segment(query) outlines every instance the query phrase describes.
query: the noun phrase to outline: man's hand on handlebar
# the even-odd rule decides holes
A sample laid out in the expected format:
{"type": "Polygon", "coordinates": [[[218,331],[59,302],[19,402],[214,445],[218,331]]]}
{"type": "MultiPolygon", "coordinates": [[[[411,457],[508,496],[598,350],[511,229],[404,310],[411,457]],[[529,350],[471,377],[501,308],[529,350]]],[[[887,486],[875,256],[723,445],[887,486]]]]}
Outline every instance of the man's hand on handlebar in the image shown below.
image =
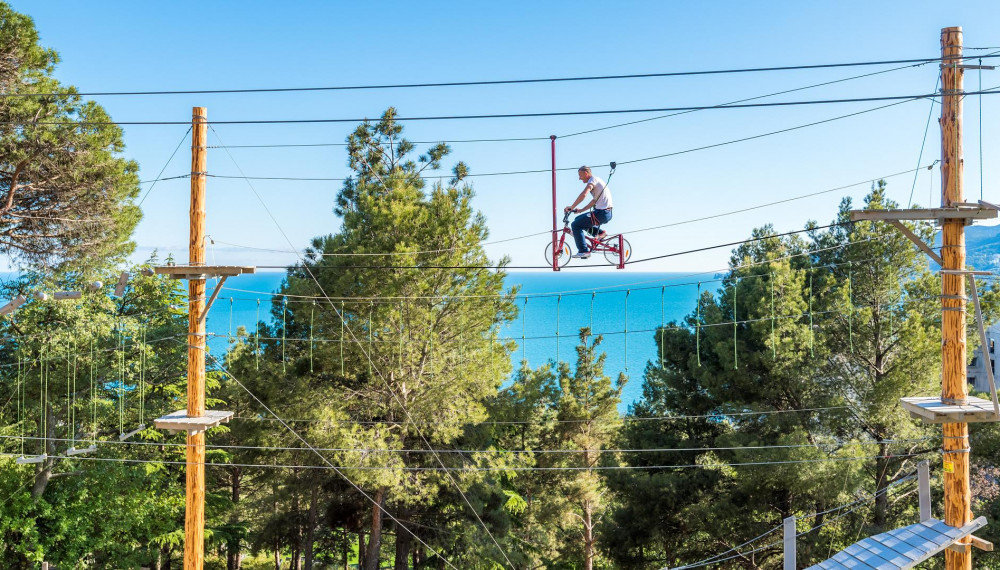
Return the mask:
{"type": "Polygon", "coordinates": [[[569,206],[568,206],[564,208],[564,213],[568,213],[572,212],[575,213],[576,211],[576,210],[569,206]]]}

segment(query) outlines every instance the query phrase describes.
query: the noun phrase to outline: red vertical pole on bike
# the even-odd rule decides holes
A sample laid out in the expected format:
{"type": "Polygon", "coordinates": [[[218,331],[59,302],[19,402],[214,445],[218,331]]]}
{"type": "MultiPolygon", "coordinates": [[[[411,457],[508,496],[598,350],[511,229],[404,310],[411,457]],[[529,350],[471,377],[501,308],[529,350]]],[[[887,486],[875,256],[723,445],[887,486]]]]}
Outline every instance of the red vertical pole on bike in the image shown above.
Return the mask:
{"type": "Polygon", "coordinates": [[[550,135],[551,147],[551,162],[552,184],[552,265],[553,271],[560,271],[558,261],[561,251],[559,251],[557,241],[557,207],[556,184],[556,149],[555,147],[556,135],[550,135]]]}
{"type": "Polygon", "coordinates": [[[624,239],[622,234],[618,234],[618,247],[619,259],[617,267],[619,269],[624,269],[625,267],[626,252],[624,250],[624,239]]]}

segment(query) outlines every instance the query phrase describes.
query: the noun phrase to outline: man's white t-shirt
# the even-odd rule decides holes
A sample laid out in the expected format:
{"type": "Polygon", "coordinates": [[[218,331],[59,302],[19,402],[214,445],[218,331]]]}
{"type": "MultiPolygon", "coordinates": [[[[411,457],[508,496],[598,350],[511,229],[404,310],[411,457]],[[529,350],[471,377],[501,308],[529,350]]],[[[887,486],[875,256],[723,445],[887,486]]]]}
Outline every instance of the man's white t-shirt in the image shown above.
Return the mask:
{"type": "Polygon", "coordinates": [[[587,184],[593,184],[592,195],[598,199],[594,206],[595,209],[605,210],[613,207],[612,195],[606,187],[605,181],[595,176],[591,176],[587,181],[587,184]]]}

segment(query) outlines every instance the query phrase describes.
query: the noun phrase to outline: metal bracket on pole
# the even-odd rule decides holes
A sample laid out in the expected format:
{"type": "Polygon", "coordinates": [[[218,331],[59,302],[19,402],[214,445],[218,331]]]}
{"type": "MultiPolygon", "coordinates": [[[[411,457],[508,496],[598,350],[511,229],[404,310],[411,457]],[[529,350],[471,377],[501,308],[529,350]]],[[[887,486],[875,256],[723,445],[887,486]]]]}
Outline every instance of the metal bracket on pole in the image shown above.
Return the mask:
{"type": "Polygon", "coordinates": [[[920,462],[917,467],[918,471],[919,507],[920,519],[920,523],[932,518],[931,509],[930,481],[929,470],[929,461],[925,460],[920,462]]]}
{"type": "Polygon", "coordinates": [[[1000,400],[998,400],[997,389],[994,377],[993,368],[986,351],[988,347],[988,343],[985,330],[977,288],[977,286],[974,273],[970,273],[969,278],[977,323],[981,342],[981,352],[984,358],[995,415],[1000,418],[1000,400]]]}
{"type": "Polygon", "coordinates": [[[939,265],[943,265],[943,259],[929,246],[900,221],[891,219],[886,221],[886,222],[897,228],[906,237],[929,256],[939,265]]]}
{"type": "Polygon", "coordinates": [[[783,543],[784,557],[783,570],[796,570],[797,566],[796,538],[797,534],[796,527],[796,518],[792,516],[784,519],[783,524],[783,543]]]}
{"type": "Polygon", "coordinates": [[[203,310],[201,316],[200,314],[199,322],[204,322],[207,316],[209,310],[216,299],[222,288],[228,276],[223,275],[214,289],[203,310]]]}

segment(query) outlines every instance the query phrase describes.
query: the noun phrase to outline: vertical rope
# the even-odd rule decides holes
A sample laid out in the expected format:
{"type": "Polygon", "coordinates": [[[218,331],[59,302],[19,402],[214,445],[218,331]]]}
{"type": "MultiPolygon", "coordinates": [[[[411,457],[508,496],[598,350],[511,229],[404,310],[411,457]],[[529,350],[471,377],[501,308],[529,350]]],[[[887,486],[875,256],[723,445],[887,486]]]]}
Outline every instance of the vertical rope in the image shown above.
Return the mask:
{"type": "Polygon", "coordinates": [[[624,311],[624,355],[625,361],[624,370],[627,375],[629,370],[628,365],[628,302],[630,294],[630,289],[628,289],[625,296],[624,311]]]}
{"type": "Polygon", "coordinates": [[[556,320],[556,362],[559,362],[560,356],[560,311],[561,299],[562,295],[557,295],[556,320]]]}
{"type": "Polygon", "coordinates": [[[701,282],[698,282],[697,289],[696,314],[696,347],[697,365],[701,368],[700,347],[701,312],[700,310],[701,302],[701,282]]]}
{"type": "Polygon", "coordinates": [[[95,358],[95,346],[96,340],[91,337],[90,380],[91,402],[91,428],[92,440],[96,441],[97,431],[98,431],[97,412],[96,387],[95,372],[96,365],[95,358]]]}
{"type": "Polygon", "coordinates": [[[144,427],[145,424],[144,416],[145,410],[146,380],[147,356],[147,329],[144,325],[141,330],[140,365],[139,371],[140,383],[140,419],[139,424],[144,427]]]}
{"type": "Polygon", "coordinates": [[[125,347],[125,334],[124,327],[120,324],[119,335],[119,348],[120,378],[118,383],[119,405],[119,433],[124,433],[124,407],[126,368],[125,347]]]}
{"type": "Polygon", "coordinates": [[[737,276],[733,290],[733,339],[734,361],[734,370],[738,370],[737,330],[737,294],[739,279],[737,276]]]}
{"type": "Polygon", "coordinates": [[[524,297],[523,301],[522,318],[522,341],[521,345],[522,349],[522,362],[526,362],[526,347],[525,338],[526,316],[527,297],[524,297]]]}
{"type": "Polygon", "coordinates": [[[341,318],[340,343],[340,351],[341,373],[342,377],[346,375],[345,371],[344,354],[344,330],[346,318],[345,307],[344,301],[341,301],[341,309],[340,314],[341,318]]]}
{"type": "MultiPolygon", "coordinates": [[[[914,174],[914,178],[912,183],[910,196],[907,204],[912,207],[915,188],[920,169],[920,165],[925,146],[930,123],[934,108],[935,101],[931,97],[931,103],[925,127],[925,132],[922,141],[914,174]]],[[[933,92],[937,93],[940,82],[940,73],[938,75],[933,92]]],[[[930,206],[933,202],[929,201],[927,206],[930,206]]],[[[933,176],[929,177],[933,180],[933,176]]]]}
{"type": "Polygon", "coordinates": [[[369,367],[369,376],[373,376],[373,362],[374,358],[372,358],[373,354],[372,350],[373,336],[373,316],[374,306],[373,301],[370,301],[370,306],[368,322],[368,333],[369,339],[368,351],[369,357],[367,358],[369,367]]]}
{"type": "Polygon", "coordinates": [[[848,287],[848,317],[850,350],[852,354],[854,353],[853,332],[853,281],[852,262],[848,262],[848,274],[849,278],[848,287]]]}
{"type": "Polygon", "coordinates": [[[811,356],[814,356],[814,340],[813,317],[813,273],[811,268],[809,271],[809,307],[808,305],[809,313],[809,338],[810,352],[811,356]]]}
{"type": "Polygon", "coordinates": [[[774,281],[775,277],[772,271],[770,279],[770,294],[771,331],[772,359],[776,359],[776,350],[775,325],[775,311],[774,294],[775,286],[774,281]]]}
{"type": "Polygon", "coordinates": [[[404,303],[401,301],[399,305],[399,335],[398,358],[398,366],[400,374],[402,376],[403,368],[403,351],[404,319],[404,303]]]}
{"type": "Polygon", "coordinates": [[[260,299],[258,297],[256,303],[256,314],[255,323],[256,321],[255,330],[256,328],[255,337],[255,369],[259,371],[260,359],[260,320],[259,316],[260,310],[260,299]]]}
{"type": "Polygon", "coordinates": [[[282,302],[282,342],[281,340],[282,348],[282,368],[283,374],[286,370],[286,344],[287,336],[286,332],[287,312],[287,297],[283,297],[282,302]]]}
{"type": "Polygon", "coordinates": [[[314,357],[313,359],[314,351],[314,319],[315,307],[316,303],[314,299],[312,302],[310,316],[310,329],[309,338],[310,344],[309,349],[309,353],[310,373],[314,373],[314,357]]]}
{"type": "Polygon", "coordinates": [[[19,427],[20,439],[20,455],[24,457],[25,425],[23,404],[24,382],[24,374],[23,349],[19,342],[17,352],[18,356],[17,378],[18,378],[16,395],[17,401],[17,419],[19,427]]]}
{"type": "Polygon", "coordinates": [[[596,293],[592,291],[591,299],[590,304],[590,332],[589,337],[592,337],[594,328],[593,320],[594,310],[594,304],[596,293]]]}
{"type": "Polygon", "coordinates": [[[660,367],[664,367],[664,355],[665,333],[665,315],[664,302],[665,286],[661,286],[661,314],[660,337],[660,367]]]}
{"type": "Polygon", "coordinates": [[[229,335],[230,341],[233,337],[233,318],[234,298],[230,296],[229,301],[229,332],[228,337],[229,335]]]}
{"type": "Polygon", "coordinates": [[[42,444],[42,452],[44,452],[44,444],[46,428],[45,415],[45,375],[47,364],[45,357],[44,343],[39,351],[39,413],[40,423],[38,432],[43,436],[42,444]]]}
{"type": "Polygon", "coordinates": [[[71,379],[72,371],[70,363],[70,349],[66,347],[65,361],[66,365],[66,382],[67,394],[66,401],[67,409],[66,420],[69,425],[67,430],[71,436],[71,447],[73,444],[75,430],[72,425],[71,389],[71,379]]]}

